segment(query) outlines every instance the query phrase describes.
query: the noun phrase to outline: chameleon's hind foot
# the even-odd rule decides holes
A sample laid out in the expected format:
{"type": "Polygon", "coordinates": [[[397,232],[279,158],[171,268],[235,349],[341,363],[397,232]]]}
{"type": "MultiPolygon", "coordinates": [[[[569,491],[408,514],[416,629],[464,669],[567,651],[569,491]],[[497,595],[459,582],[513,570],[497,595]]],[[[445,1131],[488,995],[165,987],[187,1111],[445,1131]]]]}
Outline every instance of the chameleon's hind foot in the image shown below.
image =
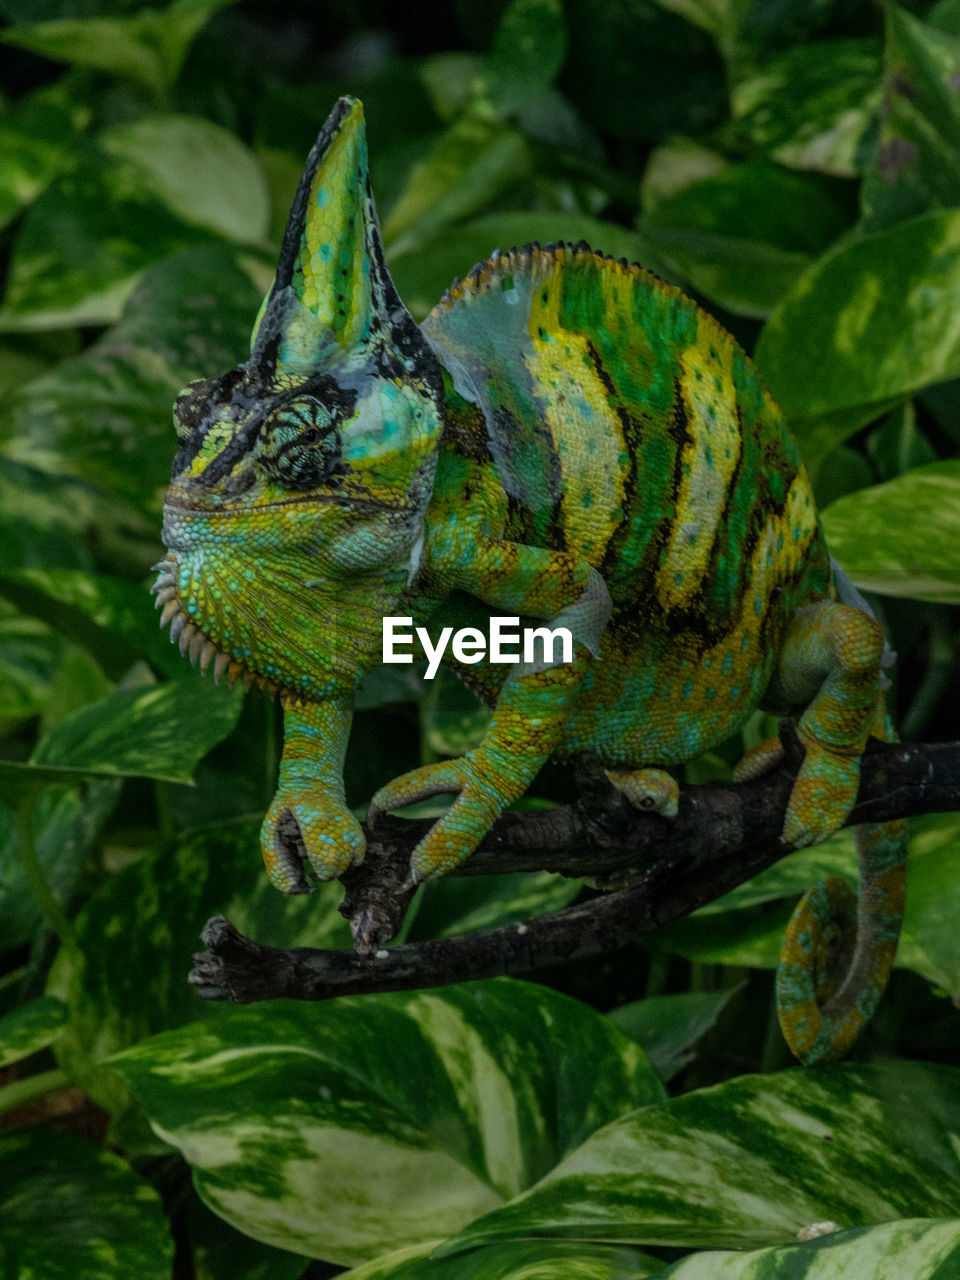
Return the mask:
{"type": "Polygon", "coordinates": [[[798,848],[814,844],[827,838],[843,826],[855,802],[860,776],[860,754],[848,755],[826,748],[812,740],[801,729],[799,735],[806,749],[806,755],[791,792],[782,833],[783,841],[798,848]]]}
{"type": "Polygon", "coordinates": [[[490,783],[478,770],[469,756],[428,764],[405,774],[385,785],[372,798],[368,812],[368,822],[373,825],[383,813],[443,794],[454,793],[456,798],[448,810],[437,821],[413,851],[410,864],[410,883],[414,884],[443,875],[464,861],[485,836],[499,815],[515,797],[490,783]]]}
{"type": "Polygon", "coordinates": [[[732,782],[739,783],[753,780],[773,770],[783,761],[785,754],[782,742],[779,737],[773,736],[767,738],[744,754],[732,771],[732,782]]]}
{"type": "Polygon", "coordinates": [[[656,813],[669,818],[676,817],[678,812],[679,786],[675,779],[663,770],[652,768],[644,768],[636,770],[607,770],[606,775],[611,784],[626,797],[635,808],[656,813]]]}
{"type": "Polygon", "coordinates": [[[270,806],[261,829],[261,846],[268,875],[274,886],[286,894],[306,893],[311,889],[310,879],[324,881],[336,878],[351,866],[362,862],[365,851],[365,838],[360,824],[350,811],[332,799],[328,793],[316,787],[303,786],[295,790],[279,790],[270,806]]]}

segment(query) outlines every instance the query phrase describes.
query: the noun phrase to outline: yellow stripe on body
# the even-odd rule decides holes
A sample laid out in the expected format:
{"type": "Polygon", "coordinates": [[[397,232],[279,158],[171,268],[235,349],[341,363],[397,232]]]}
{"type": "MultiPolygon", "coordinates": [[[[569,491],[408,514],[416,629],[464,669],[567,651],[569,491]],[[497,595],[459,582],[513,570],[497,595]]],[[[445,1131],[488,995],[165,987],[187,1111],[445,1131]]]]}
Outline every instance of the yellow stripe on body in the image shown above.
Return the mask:
{"type": "Polygon", "coordinates": [[[742,446],[732,374],[734,346],[728,335],[700,320],[697,343],[679,353],[680,386],[690,439],[682,448],[682,479],[677,493],[674,524],[666,554],[657,577],[657,593],[666,608],[686,605],[698,593],[708,569],[717,527],[742,446]]]}
{"type": "Polygon", "coordinates": [[[563,286],[563,272],[555,271],[541,282],[533,295],[529,325],[534,354],[524,358],[537,399],[545,406],[546,418],[561,472],[563,525],[568,544],[592,564],[598,562],[624,516],[623,456],[627,448],[619,416],[609,402],[610,394],[599,375],[590,354],[588,338],[563,328],[559,316],[563,286]]]}

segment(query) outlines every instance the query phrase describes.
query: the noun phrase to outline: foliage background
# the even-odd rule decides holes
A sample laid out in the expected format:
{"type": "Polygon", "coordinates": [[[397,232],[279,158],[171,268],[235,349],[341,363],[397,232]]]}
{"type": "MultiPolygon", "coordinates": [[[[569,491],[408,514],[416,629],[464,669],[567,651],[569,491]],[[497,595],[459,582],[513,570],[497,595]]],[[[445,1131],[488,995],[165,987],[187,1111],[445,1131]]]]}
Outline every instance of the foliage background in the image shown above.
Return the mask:
{"type": "MultiPolygon", "coordinates": [[[[693,292],[750,350],[804,447],[834,554],[873,601],[900,656],[890,696],[905,738],[956,737],[960,503],[960,0],[885,7],[860,0],[441,0],[419,4],[181,0],[157,11],[120,0],[4,0],[0,186],[4,288],[0,322],[0,1266],[3,1276],[146,1277],[367,1277],[706,1277],[946,1275],[960,1257],[960,1073],[957,817],[916,823],[907,926],[890,994],[849,1064],[807,1072],[790,1069],[772,1010],[770,969],[795,895],[824,872],[855,880],[849,836],[791,858],[711,907],[617,955],[511,981],[305,1007],[285,1002],[245,1010],[204,1006],[184,981],[201,923],[218,911],[267,943],[347,946],[336,885],[289,902],[265,885],[255,835],[275,777],[280,724],[265,698],[234,696],[191,673],[158,632],[147,595],[173,441],[169,406],[183,383],[240,360],[303,159],[336,96],[349,90],[366,102],[374,186],[400,295],[420,319],[452,279],[496,247],[568,238],[638,261],[693,292]],[[800,1245],[795,1232],[823,1219],[843,1230],[800,1245]]],[[[363,687],[346,773],[351,804],[414,763],[470,747],[484,718],[451,680],[424,685],[380,672],[363,687]]],[[[544,875],[442,883],[422,891],[405,938],[435,937],[546,912],[572,900],[580,886],[544,875]]],[[[687,767],[690,781],[724,776],[744,741],[687,767]]],[[[549,803],[570,788],[561,770],[546,770],[530,803],[549,803]]]]}

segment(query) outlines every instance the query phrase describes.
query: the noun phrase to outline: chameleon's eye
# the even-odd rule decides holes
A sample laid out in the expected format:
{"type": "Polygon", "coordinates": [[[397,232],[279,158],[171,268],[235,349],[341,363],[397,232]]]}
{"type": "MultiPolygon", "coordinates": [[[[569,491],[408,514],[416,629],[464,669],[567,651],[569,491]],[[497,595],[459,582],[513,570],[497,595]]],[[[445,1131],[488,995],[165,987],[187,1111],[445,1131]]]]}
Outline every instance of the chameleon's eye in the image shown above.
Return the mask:
{"type": "Polygon", "coordinates": [[[216,378],[207,378],[192,382],[178,394],[173,409],[173,420],[179,443],[185,444],[194,430],[199,426],[204,408],[220,381],[216,378]]]}
{"type": "Polygon", "coordinates": [[[258,448],[258,461],[269,477],[289,488],[308,489],[321,484],[330,474],[340,460],[340,436],[336,426],[335,415],[327,405],[314,396],[301,396],[287,402],[267,418],[258,448]]]}

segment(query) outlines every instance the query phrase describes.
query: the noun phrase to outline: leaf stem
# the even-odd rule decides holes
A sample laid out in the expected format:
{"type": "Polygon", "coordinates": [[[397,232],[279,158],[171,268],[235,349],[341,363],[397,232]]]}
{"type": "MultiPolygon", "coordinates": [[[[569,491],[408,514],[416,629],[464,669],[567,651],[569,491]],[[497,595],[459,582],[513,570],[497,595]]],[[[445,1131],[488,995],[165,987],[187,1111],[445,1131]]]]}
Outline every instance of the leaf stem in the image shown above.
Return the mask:
{"type": "Polygon", "coordinates": [[[48,884],[38,856],[34,835],[34,818],[38,793],[32,789],[18,804],[16,812],[17,845],[19,857],[29,886],[40,909],[48,924],[62,942],[69,940],[72,936],[72,928],[60,904],[54,896],[48,884]]]}
{"type": "Polygon", "coordinates": [[[67,1072],[60,1068],[54,1068],[47,1071],[34,1074],[10,1083],[0,1089],[0,1114],[1,1114],[54,1090],[66,1087],[72,1082],[67,1072]]]}

